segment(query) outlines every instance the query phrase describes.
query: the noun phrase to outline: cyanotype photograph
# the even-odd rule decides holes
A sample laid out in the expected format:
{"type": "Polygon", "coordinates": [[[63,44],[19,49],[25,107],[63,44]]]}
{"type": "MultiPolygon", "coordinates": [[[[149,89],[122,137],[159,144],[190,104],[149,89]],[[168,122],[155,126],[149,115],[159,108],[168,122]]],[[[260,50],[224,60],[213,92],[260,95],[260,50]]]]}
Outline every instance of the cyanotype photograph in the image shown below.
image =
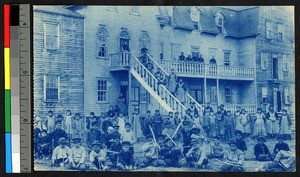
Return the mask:
{"type": "Polygon", "coordinates": [[[296,163],[295,156],[295,47],[294,6],[104,6],[74,5],[57,6],[33,5],[33,73],[34,171],[127,171],[166,172],[170,171],[191,172],[294,172],[296,163]]]}

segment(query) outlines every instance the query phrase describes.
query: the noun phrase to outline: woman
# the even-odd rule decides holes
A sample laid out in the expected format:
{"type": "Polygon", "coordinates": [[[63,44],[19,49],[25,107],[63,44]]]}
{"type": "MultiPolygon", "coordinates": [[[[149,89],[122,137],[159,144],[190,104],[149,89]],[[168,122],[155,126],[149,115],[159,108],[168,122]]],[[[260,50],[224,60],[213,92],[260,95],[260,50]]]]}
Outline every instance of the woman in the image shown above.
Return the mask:
{"type": "Polygon", "coordinates": [[[143,136],[141,122],[141,118],[139,112],[138,108],[137,110],[136,108],[134,113],[131,117],[130,123],[131,123],[133,129],[133,133],[135,137],[135,141],[138,142],[143,136]]]}
{"type": "Polygon", "coordinates": [[[127,115],[127,111],[126,107],[125,98],[121,92],[120,95],[121,96],[119,96],[117,105],[121,112],[125,115],[127,115]]]}
{"type": "Polygon", "coordinates": [[[182,79],[180,78],[176,88],[176,96],[179,101],[183,104],[184,104],[186,100],[185,99],[185,95],[186,89],[185,84],[184,84],[182,79]]]}
{"type": "Polygon", "coordinates": [[[169,91],[174,95],[175,95],[176,88],[177,84],[177,76],[174,71],[174,69],[171,69],[171,72],[167,79],[167,86],[169,91]]]}

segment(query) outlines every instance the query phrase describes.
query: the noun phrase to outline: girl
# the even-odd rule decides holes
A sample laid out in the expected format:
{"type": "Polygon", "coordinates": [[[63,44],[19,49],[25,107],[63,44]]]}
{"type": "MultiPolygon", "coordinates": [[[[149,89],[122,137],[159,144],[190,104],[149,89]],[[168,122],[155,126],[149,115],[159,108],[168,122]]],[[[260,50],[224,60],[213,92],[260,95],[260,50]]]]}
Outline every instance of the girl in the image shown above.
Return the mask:
{"type": "Polygon", "coordinates": [[[54,131],[55,127],[55,119],[53,113],[53,112],[54,111],[50,110],[49,109],[47,119],[44,121],[43,122],[44,126],[46,123],[47,127],[47,129],[48,133],[47,131],[48,134],[54,131]]]}
{"type": "Polygon", "coordinates": [[[118,126],[119,124],[119,132],[121,135],[124,131],[125,133],[125,118],[123,116],[123,112],[121,112],[120,111],[119,116],[116,121],[117,123],[118,126]]]}
{"type": "Polygon", "coordinates": [[[213,111],[211,111],[209,115],[209,135],[210,137],[214,137],[217,136],[217,132],[216,129],[217,131],[216,122],[216,117],[213,111]]]}
{"type": "Polygon", "coordinates": [[[81,137],[81,139],[84,131],[84,126],[83,122],[84,122],[79,113],[76,113],[74,118],[72,122],[73,133],[73,137],[81,137]]]}
{"type": "Polygon", "coordinates": [[[71,111],[70,110],[66,110],[65,120],[64,118],[63,122],[63,126],[66,133],[69,134],[71,133],[72,119],[71,111]]]}
{"type": "Polygon", "coordinates": [[[287,110],[283,110],[282,113],[282,115],[280,121],[280,133],[283,137],[286,140],[290,140],[291,138],[291,129],[290,131],[291,121],[290,117],[287,113],[287,110]]]}
{"type": "Polygon", "coordinates": [[[130,142],[131,144],[130,150],[132,154],[134,154],[134,150],[132,145],[136,142],[135,141],[134,135],[131,128],[131,124],[130,123],[126,123],[125,126],[125,131],[124,131],[122,135],[121,133],[121,141],[124,142],[130,142]]]}
{"type": "Polygon", "coordinates": [[[217,135],[222,139],[224,138],[225,132],[225,126],[224,115],[221,107],[218,107],[217,110],[216,114],[215,112],[216,117],[217,131],[217,135]]]}
{"type": "Polygon", "coordinates": [[[262,109],[260,108],[257,109],[256,117],[254,121],[254,125],[253,136],[266,136],[265,121],[265,115],[266,114],[262,113],[262,109]]]}
{"type": "Polygon", "coordinates": [[[136,108],[135,111],[131,118],[130,122],[132,125],[133,131],[135,138],[136,141],[138,141],[143,137],[141,125],[141,118],[139,112],[138,108],[137,110],[136,108]]]}
{"type": "Polygon", "coordinates": [[[267,128],[267,134],[270,136],[268,137],[274,138],[279,132],[278,114],[275,111],[273,105],[270,105],[269,107],[269,111],[266,115],[267,122],[266,120],[267,128]]]}
{"type": "Polygon", "coordinates": [[[239,122],[242,126],[242,130],[240,130],[243,134],[244,135],[246,136],[250,134],[251,133],[250,124],[250,120],[249,115],[246,111],[245,109],[241,109],[241,112],[239,122]]]}

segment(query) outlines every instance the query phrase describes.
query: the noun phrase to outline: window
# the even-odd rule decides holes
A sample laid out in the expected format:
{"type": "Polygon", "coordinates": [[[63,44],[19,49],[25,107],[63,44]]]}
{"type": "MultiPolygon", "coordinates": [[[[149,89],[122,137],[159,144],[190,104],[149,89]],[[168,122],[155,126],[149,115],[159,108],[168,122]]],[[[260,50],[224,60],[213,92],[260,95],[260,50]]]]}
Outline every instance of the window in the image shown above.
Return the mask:
{"type": "Polygon", "coordinates": [[[199,52],[200,54],[199,50],[199,46],[191,46],[192,59],[193,58],[198,58],[199,56],[199,52]]]}
{"type": "Polygon", "coordinates": [[[210,59],[215,59],[217,51],[217,49],[213,48],[209,48],[209,51],[210,59]]]}
{"type": "Polygon", "coordinates": [[[230,51],[226,50],[228,51],[224,51],[224,64],[225,66],[229,66],[230,64],[230,51]]]}
{"type": "Polygon", "coordinates": [[[164,54],[163,56],[164,50],[164,43],[162,42],[160,42],[160,59],[164,59],[164,54]]]}
{"type": "Polygon", "coordinates": [[[150,45],[150,38],[147,32],[143,31],[143,32],[139,40],[140,45],[140,49],[145,48],[149,51],[150,45]]]}
{"type": "Polygon", "coordinates": [[[212,104],[216,104],[217,102],[217,88],[213,86],[212,86],[209,91],[210,93],[209,92],[210,100],[211,105],[212,104]]]}
{"type": "Polygon", "coordinates": [[[44,75],[44,101],[49,102],[55,102],[59,101],[60,77],[61,76],[55,75],[44,75]]]}
{"type": "Polygon", "coordinates": [[[221,16],[221,13],[218,18],[217,16],[217,26],[220,33],[223,34],[224,33],[223,29],[224,25],[224,18],[225,17],[221,16]]]}
{"type": "Polygon", "coordinates": [[[58,49],[59,47],[59,25],[57,24],[47,23],[46,22],[44,27],[45,29],[45,34],[44,32],[45,36],[44,35],[45,39],[45,44],[44,42],[45,48],[50,49],[58,49]]]}
{"type": "Polygon", "coordinates": [[[199,27],[200,17],[200,13],[199,9],[195,8],[192,8],[190,12],[190,17],[191,19],[194,23],[195,28],[198,29],[199,27]]]}
{"type": "Polygon", "coordinates": [[[99,80],[98,81],[98,86],[97,90],[98,94],[98,101],[101,102],[107,102],[108,100],[108,81],[106,80],[101,79],[99,80]]]}
{"type": "Polygon", "coordinates": [[[232,100],[231,91],[230,87],[225,87],[225,103],[232,103],[232,100]]]}
{"type": "Polygon", "coordinates": [[[135,86],[132,86],[132,101],[135,102],[139,102],[140,100],[140,88],[135,86]]]}
{"type": "Polygon", "coordinates": [[[171,57],[173,61],[177,61],[179,56],[180,56],[180,51],[181,53],[180,49],[181,45],[179,44],[172,43],[171,46],[171,57]]]}
{"type": "Polygon", "coordinates": [[[263,85],[262,90],[262,102],[263,104],[267,104],[267,99],[268,95],[267,91],[268,93],[267,87],[264,87],[263,85]]]}
{"type": "Polygon", "coordinates": [[[290,90],[289,87],[285,87],[284,90],[284,103],[286,104],[290,104],[291,100],[290,94],[290,90]]]}
{"type": "Polygon", "coordinates": [[[282,55],[283,59],[283,71],[287,72],[288,70],[288,54],[284,54],[282,55]]]}
{"type": "Polygon", "coordinates": [[[139,6],[131,6],[130,13],[132,14],[139,15],[140,14],[140,10],[139,6]]]}
{"type": "Polygon", "coordinates": [[[278,24],[278,38],[279,40],[283,40],[284,38],[284,28],[283,24],[278,24]]]}
{"type": "Polygon", "coordinates": [[[261,69],[266,70],[268,67],[268,57],[269,55],[267,53],[263,52],[261,52],[261,69]]]}
{"type": "Polygon", "coordinates": [[[146,90],[141,90],[140,93],[140,102],[143,103],[147,103],[147,94],[146,90]]]}
{"type": "Polygon", "coordinates": [[[109,6],[107,10],[112,11],[118,11],[118,6],[109,6]]]}
{"type": "Polygon", "coordinates": [[[97,56],[100,57],[107,57],[108,55],[108,42],[107,37],[108,39],[108,33],[105,27],[104,26],[100,26],[100,28],[97,33],[97,49],[98,47],[97,53],[98,51],[97,56]]]}
{"type": "Polygon", "coordinates": [[[271,39],[271,27],[272,29],[271,22],[270,21],[266,21],[266,37],[267,39],[271,39]]]}

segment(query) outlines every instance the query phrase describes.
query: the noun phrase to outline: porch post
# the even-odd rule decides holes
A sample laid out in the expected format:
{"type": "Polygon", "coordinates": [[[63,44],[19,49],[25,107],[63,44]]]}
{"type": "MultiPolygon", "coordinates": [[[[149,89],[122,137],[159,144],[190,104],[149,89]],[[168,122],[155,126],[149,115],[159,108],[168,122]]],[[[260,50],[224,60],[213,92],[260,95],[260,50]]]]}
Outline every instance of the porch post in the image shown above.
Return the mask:
{"type": "Polygon", "coordinates": [[[204,106],[206,104],[207,100],[207,84],[206,73],[207,73],[206,69],[206,65],[204,65],[204,106]]]}
{"type": "Polygon", "coordinates": [[[132,107],[131,98],[132,100],[131,89],[132,88],[131,84],[132,86],[131,73],[129,69],[128,74],[128,116],[130,117],[132,114],[132,107]]]}
{"type": "Polygon", "coordinates": [[[219,102],[220,96],[219,83],[219,81],[218,77],[216,80],[217,84],[216,82],[217,86],[217,106],[221,105],[220,104],[219,102]]]}

